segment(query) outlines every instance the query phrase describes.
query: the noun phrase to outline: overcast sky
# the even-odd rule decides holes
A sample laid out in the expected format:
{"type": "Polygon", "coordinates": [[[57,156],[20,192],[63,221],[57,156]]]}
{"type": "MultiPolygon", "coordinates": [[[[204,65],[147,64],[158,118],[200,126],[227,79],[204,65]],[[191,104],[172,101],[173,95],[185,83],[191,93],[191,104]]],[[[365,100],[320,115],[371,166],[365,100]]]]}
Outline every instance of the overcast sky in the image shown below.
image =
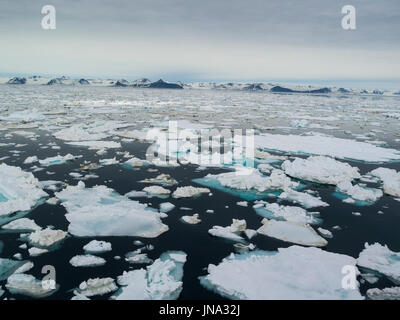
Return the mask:
{"type": "Polygon", "coordinates": [[[20,73],[101,77],[115,77],[136,78],[145,76],[153,79],[161,77],[171,80],[195,81],[208,80],[237,80],[324,79],[359,79],[370,80],[400,79],[400,0],[236,0],[69,0],[0,0],[0,73],[20,73]],[[356,8],[357,30],[346,31],[341,28],[341,7],[350,3],[356,8]],[[56,30],[42,30],[41,25],[41,7],[48,4],[54,5],[56,9],[56,30]]]}

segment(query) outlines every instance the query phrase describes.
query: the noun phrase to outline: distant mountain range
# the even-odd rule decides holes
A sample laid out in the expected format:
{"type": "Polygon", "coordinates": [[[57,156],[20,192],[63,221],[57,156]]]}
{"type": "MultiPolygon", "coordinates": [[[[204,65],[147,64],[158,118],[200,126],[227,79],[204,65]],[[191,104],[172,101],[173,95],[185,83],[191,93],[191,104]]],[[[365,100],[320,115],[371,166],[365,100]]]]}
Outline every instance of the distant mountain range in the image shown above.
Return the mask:
{"type": "Polygon", "coordinates": [[[104,79],[74,79],[63,76],[58,78],[49,78],[38,76],[26,77],[0,78],[0,84],[19,85],[40,85],[57,86],[61,85],[72,86],[102,86],[115,87],[161,89],[197,89],[202,90],[206,89],[213,90],[226,90],[249,91],[267,91],[273,93],[286,94],[293,94],[297,93],[308,94],[342,94],[340,95],[357,94],[388,95],[400,95],[400,91],[395,92],[389,91],[374,90],[370,91],[364,89],[356,90],[347,88],[325,87],[299,86],[286,86],[270,83],[236,83],[230,82],[226,83],[204,82],[183,83],[181,82],[168,82],[161,79],[154,82],[146,78],[139,79],[134,81],[130,81],[123,79],[116,80],[112,79],[102,80],[104,79]]]}

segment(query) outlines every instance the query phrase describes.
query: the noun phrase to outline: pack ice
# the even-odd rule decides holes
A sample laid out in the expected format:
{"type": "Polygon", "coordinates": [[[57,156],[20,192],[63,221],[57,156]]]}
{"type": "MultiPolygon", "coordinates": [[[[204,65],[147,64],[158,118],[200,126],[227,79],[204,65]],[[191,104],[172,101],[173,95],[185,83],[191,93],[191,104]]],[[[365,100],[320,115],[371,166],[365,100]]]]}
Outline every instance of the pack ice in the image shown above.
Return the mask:
{"type": "Polygon", "coordinates": [[[115,298],[118,300],[177,300],[182,290],[183,282],[182,283],[183,271],[183,267],[186,260],[186,253],[179,251],[169,251],[162,254],[159,259],[155,260],[153,264],[144,269],[129,271],[118,277],[118,284],[122,286],[120,291],[115,298]]]}
{"type": "Polygon", "coordinates": [[[96,186],[92,188],[86,188],[84,183],[80,181],[77,186],[69,186],[61,192],[55,194],[62,202],[67,211],[65,216],[69,223],[68,231],[73,235],[81,237],[110,236],[134,236],[150,238],[156,237],[168,230],[168,226],[163,224],[160,219],[159,213],[151,210],[145,205],[121,195],[106,186],[96,186]]]}
{"type": "Polygon", "coordinates": [[[311,135],[307,136],[293,135],[269,134],[255,135],[255,147],[272,151],[278,151],[287,152],[295,154],[322,155],[340,159],[379,163],[383,162],[400,161],[400,153],[398,150],[379,147],[366,142],[361,142],[354,140],[318,135],[311,135]]]}
{"type": "Polygon", "coordinates": [[[216,292],[226,298],[235,299],[273,300],[278,299],[290,300],[294,299],[327,300],[359,300],[363,298],[359,291],[358,286],[354,289],[343,289],[341,284],[343,276],[341,271],[344,265],[354,266],[358,272],[355,259],[346,255],[328,252],[320,249],[311,247],[292,246],[288,248],[280,248],[276,251],[263,251],[259,250],[248,253],[232,254],[217,265],[209,264],[208,269],[208,274],[199,278],[201,283],[204,287],[216,292]]]}
{"type": "Polygon", "coordinates": [[[43,191],[38,180],[34,177],[32,173],[26,172],[18,167],[9,166],[5,164],[0,164],[0,217],[9,215],[16,212],[23,211],[29,211],[44,197],[48,196],[46,192],[43,191]]]}

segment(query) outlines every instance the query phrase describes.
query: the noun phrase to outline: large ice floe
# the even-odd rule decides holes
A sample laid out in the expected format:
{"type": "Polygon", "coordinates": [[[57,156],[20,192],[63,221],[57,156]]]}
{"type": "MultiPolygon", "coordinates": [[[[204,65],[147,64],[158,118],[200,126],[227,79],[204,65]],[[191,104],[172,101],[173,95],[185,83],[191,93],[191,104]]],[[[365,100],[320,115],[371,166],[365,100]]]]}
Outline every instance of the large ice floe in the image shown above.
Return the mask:
{"type": "Polygon", "coordinates": [[[41,199],[49,195],[43,191],[38,180],[34,177],[32,173],[26,172],[18,167],[9,166],[5,164],[0,164],[0,218],[4,217],[13,213],[21,211],[28,211],[38,204],[41,199]]]}
{"type": "Polygon", "coordinates": [[[400,173],[393,169],[385,168],[377,168],[369,173],[369,174],[378,178],[383,182],[383,189],[386,194],[396,197],[400,197],[400,173]]]}
{"type": "Polygon", "coordinates": [[[305,224],[317,224],[321,222],[318,212],[309,212],[304,209],[300,207],[292,206],[286,206],[280,205],[276,203],[270,203],[262,201],[258,201],[253,207],[257,214],[267,219],[282,220],[302,223],[305,224]]]}
{"type": "Polygon", "coordinates": [[[159,259],[155,260],[153,264],[144,269],[140,269],[127,272],[118,277],[118,284],[122,286],[120,290],[116,295],[116,300],[176,300],[179,296],[182,290],[183,284],[182,280],[183,274],[183,267],[186,260],[186,253],[179,251],[169,251],[162,254],[159,259]]]}
{"type": "Polygon", "coordinates": [[[54,283],[50,283],[43,285],[42,280],[37,280],[34,276],[22,273],[17,273],[8,277],[6,287],[12,294],[19,294],[28,296],[36,298],[41,298],[46,297],[54,293],[58,289],[58,285],[54,283]]]}
{"type": "Polygon", "coordinates": [[[317,183],[337,185],[344,181],[351,181],[354,179],[360,178],[359,169],[348,164],[328,157],[320,156],[313,156],[306,159],[298,158],[291,162],[292,161],[287,160],[283,162],[282,167],[286,174],[292,177],[317,183]]]}
{"type": "Polygon", "coordinates": [[[246,200],[253,200],[267,197],[269,192],[279,190],[283,190],[289,188],[295,188],[299,186],[299,182],[293,182],[282,170],[274,169],[269,176],[262,175],[259,170],[251,168],[242,168],[238,167],[236,171],[232,172],[223,173],[216,175],[212,175],[210,174],[203,178],[192,180],[196,183],[239,196],[246,200]]]}
{"type": "Polygon", "coordinates": [[[365,248],[360,254],[357,260],[357,264],[361,267],[368,269],[383,275],[390,279],[390,280],[396,284],[400,284],[400,253],[391,251],[386,245],[384,246],[378,243],[370,245],[366,243],[365,248]]]}
{"type": "Polygon", "coordinates": [[[308,225],[297,222],[287,221],[269,220],[264,218],[262,221],[262,225],[257,231],[258,233],[287,242],[308,246],[314,246],[319,247],[326,246],[328,242],[317,233],[313,228],[308,225]]]}
{"type": "Polygon", "coordinates": [[[84,182],[79,182],[77,186],[69,186],[65,189],[55,194],[62,202],[67,211],[65,216],[69,223],[68,231],[75,236],[84,237],[107,236],[136,236],[150,238],[156,237],[168,230],[168,226],[161,222],[159,213],[150,209],[145,205],[121,195],[106,186],[96,186],[92,188],[86,188],[84,182]]]}
{"type": "Polygon", "coordinates": [[[361,142],[354,140],[318,135],[301,136],[297,135],[264,134],[255,136],[255,146],[261,149],[286,152],[297,154],[319,155],[328,156],[340,159],[361,161],[368,162],[381,162],[400,161],[400,153],[398,150],[379,147],[366,142],[361,142]]]}
{"type": "Polygon", "coordinates": [[[288,248],[280,248],[276,251],[263,251],[259,250],[248,253],[232,254],[217,265],[208,265],[208,275],[200,277],[200,281],[203,286],[218,293],[226,298],[235,299],[253,299],[257,300],[266,299],[300,299],[343,300],[347,299],[354,300],[362,299],[357,282],[355,289],[342,289],[342,281],[343,277],[342,270],[343,266],[353,266],[358,273],[356,266],[356,260],[350,256],[324,251],[318,248],[308,248],[297,246],[292,246],[288,248]]]}

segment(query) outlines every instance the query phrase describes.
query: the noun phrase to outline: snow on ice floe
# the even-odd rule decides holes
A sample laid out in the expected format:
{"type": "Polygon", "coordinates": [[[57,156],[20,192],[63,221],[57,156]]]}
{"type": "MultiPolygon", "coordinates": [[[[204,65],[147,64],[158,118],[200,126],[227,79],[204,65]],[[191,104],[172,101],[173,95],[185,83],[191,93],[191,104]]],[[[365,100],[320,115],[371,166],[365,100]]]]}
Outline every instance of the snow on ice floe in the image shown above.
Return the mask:
{"type": "Polygon", "coordinates": [[[297,222],[287,221],[269,220],[264,218],[262,221],[263,225],[257,230],[258,233],[287,242],[308,246],[314,246],[319,247],[326,246],[328,242],[317,233],[313,228],[308,225],[297,222]]]}
{"type": "Polygon", "coordinates": [[[58,289],[58,285],[54,283],[54,279],[49,281],[53,281],[53,283],[49,283],[49,285],[43,285],[42,280],[37,280],[34,276],[22,273],[12,274],[7,280],[7,284],[4,286],[13,294],[19,294],[28,296],[36,298],[41,298],[49,296],[53,294],[58,289]]]}
{"type": "Polygon", "coordinates": [[[83,249],[85,252],[94,254],[107,252],[112,250],[112,246],[111,243],[104,241],[93,240],[91,241],[83,247],[83,249]]]}
{"type": "Polygon", "coordinates": [[[296,135],[265,134],[255,136],[255,145],[257,148],[269,150],[287,152],[295,154],[322,155],[342,159],[370,162],[381,162],[400,161],[400,153],[398,150],[379,147],[366,142],[361,142],[354,140],[325,136],[317,135],[304,136],[296,135]]]}
{"type": "Polygon", "coordinates": [[[84,182],[79,182],[77,186],[69,186],[60,192],[56,193],[55,196],[60,199],[67,212],[65,216],[69,223],[68,231],[73,235],[81,237],[110,236],[136,236],[150,238],[156,237],[168,230],[168,226],[162,223],[158,212],[150,209],[145,205],[121,195],[106,186],[96,186],[92,188],[86,188],[84,182]]]}
{"type": "Polygon", "coordinates": [[[358,271],[355,266],[356,260],[350,256],[324,251],[318,248],[295,246],[287,248],[280,248],[276,251],[263,251],[259,250],[247,253],[237,254],[232,254],[217,265],[208,265],[208,275],[200,277],[200,283],[206,288],[216,292],[224,297],[232,299],[277,300],[281,299],[288,300],[298,299],[321,300],[358,300],[363,299],[358,288],[358,281],[355,289],[342,289],[342,267],[348,265],[353,266],[358,271]]]}
{"type": "Polygon", "coordinates": [[[196,183],[232,194],[240,197],[246,200],[253,200],[268,197],[268,192],[276,190],[283,190],[289,188],[295,188],[299,186],[299,182],[293,182],[282,170],[274,169],[269,176],[262,175],[257,169],[249,168],[236,168],[239,170],[232,172],[223,173],[216,175],[210,174],[203,178],[192,180],[196,183]]]}
{"type": "Polygon", "coordinates": [[[41,199],[48,196],[46,192],[43,191],[38,180],[34,177],[32,173],[26,172],[18,167],[9,166],[5,164],[0,164],[0,217],[9,215],[16,212],[23,211],[28,211],[38,204],[41,199]]]}
{"type": "Polygon", "coordinates": [[[109,278],[100,278],[88,279],[87,281],[83,281],[79,286],[79,288],[78,293],[83,296],[88,297],[103,295],[116,291],[118,288],[116,284],[115,283],[114,279],[107,277],[109,278]]]}
{"type": "Polygon", "coordinates": [[[62,242],[66,237],[68,233],[64,231],[60,230],[54,230],[49,228],[45,228],[47,229],[38,230],[34,232],[29,235],[29,240],[30,244],[36,247],[41,248],[49,248],[54,246],[62,242]]]}
{"type": "Polygon", "coordinates": [[[197,224],[201,222],[201,220],[199,218],[199,214],[195,214],[191,216],[185,215],[181,217],[181,220],[185,222],[185,223],[192,224],[197,224]]]}
{"type": "Polygon", "coordinates": [[[341,181],[337,186],[337,191],[343,194],[347,195],[352,199],[353,199],[355,204],[359,203],[364,204],[371,204],[375,203],[378,199],[382,197],[383,193],[380,189],[362,187],[358,185],[354,185],[349,181],[341,181]]]}
{"type": "Polygon", "coordinates": [[[385,276],[389,279],[396,284],[400,284],[400,253],[391,251],[386,245],[384,246],[378,243],[370,245],[367,242],[363,251],[359,255],[357,260],[357,264],[361,267],[377,272],[385,276]]]}
{"type": "Polygon", "coordinates": [[[143,180],[142,180],[138,182],[145,183],[154,184],[158,184],[165,187],[166,186],[173,186],[178,184],[178,182],[168,174],[161,174],[154,178],[147,178],[143,180]]]}
{"type": "Polygon", "coordinates": [[[390,288],[386,288],[382,289],[374,288],[367,290],[366,294],[369,299],[374,300],[400,300],[400,287],[394,287],[390,288]]]}
{"type": "Polygon", "coordinates": [[[42,160],[38,160],[41,166],[48,166],[65,164],[66,162],[74,160],[83,157],[81,156],[73,156],[72,154],[68,154],[64,156],[62,156],[60,155],[52,157],[47,158],[42,160]]]}
{"type": "Polygon", "coordinates": [[[198,188],[191,186],[186,186],[182,187],[179,187],[173,192],[172,197],[175,198],[187,198],[199,196],[202,194],[206,193],[210,193],[210,190],[207,188],[198,188]]]}
{"type": "Polygon", "coordinates": [[[287,189],[279,195],[279,199],[280,199],[292,202],[296,204],[299,204],[305,208],[308,209],[316,207],[324,207],[329,206],[329,204],[323,201],[318,197],[308,194],[309,193],[299,192],[291,189],[287,189]]]}
{"type": "Polygon", "coordinates": [[[120,300],[177,300],[182,290],[183,284],[182,280],[183,274],[183,267],[186,260],[186,253],[179,251],[169,251],[162,254],[159,259],[155,260],[153,264],[144,269],[129,271],[118,277],[118,284],[122,286],[120,291],[116,295],[115,299],[120,300]]]}
{"type": "Polygon", "coordinates": [[[258,201],[253,207],[256,213],[263,217],[268,219],[281,220],[303,223],[304,224],[317,224],[321,222],[318,212],[309,212],[304,209],[300,207],[292,206],[286,206],[280,205],[276,203],[270,203],[262,201],[258,201]]]}
{"type": "Polygon", "coordinates": [[[85,254],[87,255],[77,255],[70,259],[70,264],[75,267],[92,267],[101,266],[105,264],[106,260],[100,257],[95,256],[90,254],[85,254]]]}
{"type": "Polygon", "coordinates": [[[377,168],[369,173],[369,175],[371,175],[380,179],[383,183],[383,189],[386,194],[396,197],[400,197],[400,173],[393,169],[385,168],[377,168]]]}
{"type": "Polygon", "coordinates": [[[37,225],[34,221],[28,218],[19,218],[21,219],[14,220],[5,225],[2,226],[2,230],[3,229],[10,231],[17,231],[15,232],[24,231],[37,231],[42,229],[41,227],[37,225]]]}
{"type": "Polygon", "coordinates": [[[175,208],[175,205],[169,202],[165,202],[160,204],[160,212],[165,213],[167,213],[175,208]]]}
{"type": "Polygon", "coordinates": [[[343,162],[340,162],[334,159],[322,156],[313,156],[306,159],[298,158],[291,162],[292,161],[287,160],[283,162],[282,167],[286,174],[292,177],[317,183],[337,185],[342,182],[360,178],[359,169],[343,162]]]}

